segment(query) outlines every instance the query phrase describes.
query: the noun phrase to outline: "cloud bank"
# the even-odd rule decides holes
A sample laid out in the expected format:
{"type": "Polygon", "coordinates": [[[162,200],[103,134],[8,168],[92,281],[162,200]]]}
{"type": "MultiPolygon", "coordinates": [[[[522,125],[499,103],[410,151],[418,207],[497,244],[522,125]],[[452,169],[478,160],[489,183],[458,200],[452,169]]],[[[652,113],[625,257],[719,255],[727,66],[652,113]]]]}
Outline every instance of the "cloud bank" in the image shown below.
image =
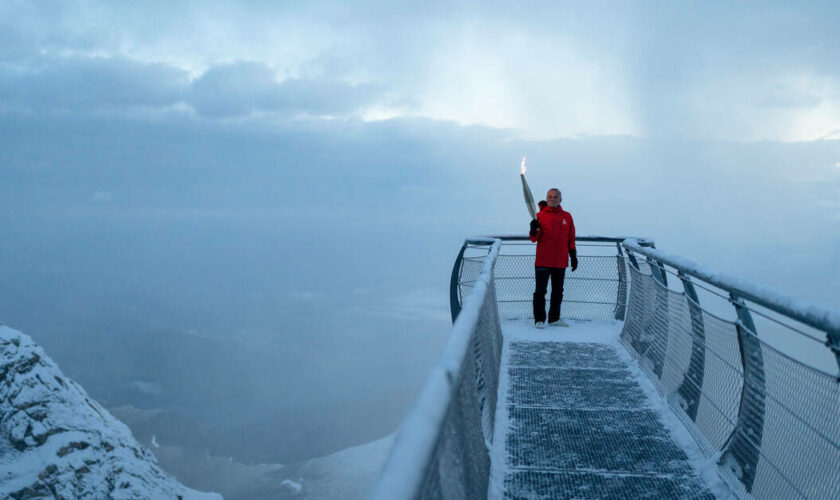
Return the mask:
{"type": "Polygon", "coordinates": [[[264,2],[184,2],[174,6],[153,2],[130,5],[95,2],[11,3],[0,9],[0,69],[1,109],[7,112],[99,112],[191,116],[212,120],[255,118],[266,126],[300,118],[377,120],[398,117],[420,117],[510,130],[519,137],[538,139],[600,135],[621,135],[688,140],[799,141],[840,137],[840,66],[832,48],[840,45],[840,7],[834,2],[816,2],[803,6],[783,2],[733,6],[727,3],[668,5],[632,2],[622,4],[591,2],[582,7],[549,3],[513,7],[504,3],[399,5],[362,2],[351,6],[322,1],[293,6],[264,2]]]}

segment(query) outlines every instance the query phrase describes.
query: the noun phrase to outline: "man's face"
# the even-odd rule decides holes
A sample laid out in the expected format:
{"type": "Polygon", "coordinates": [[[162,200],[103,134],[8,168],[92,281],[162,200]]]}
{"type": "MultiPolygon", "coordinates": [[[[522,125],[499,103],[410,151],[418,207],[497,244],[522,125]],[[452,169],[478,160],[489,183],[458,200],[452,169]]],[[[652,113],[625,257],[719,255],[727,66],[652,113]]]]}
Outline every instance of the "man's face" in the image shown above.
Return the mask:
{"type": "Polygon", "coordinates": [[[559,192],[554,190],[547,191],[546,200],[549,207],[557,207],[560,203],[562,201],[561,196],[559,192]]]}

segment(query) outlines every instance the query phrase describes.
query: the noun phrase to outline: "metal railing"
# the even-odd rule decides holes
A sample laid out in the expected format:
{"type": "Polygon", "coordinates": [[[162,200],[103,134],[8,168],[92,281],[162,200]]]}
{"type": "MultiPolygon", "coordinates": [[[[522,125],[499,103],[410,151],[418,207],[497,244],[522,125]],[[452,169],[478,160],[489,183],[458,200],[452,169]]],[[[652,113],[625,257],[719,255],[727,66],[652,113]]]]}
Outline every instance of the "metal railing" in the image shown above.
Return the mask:
{"type": "MultiPolygon", "coordinates": [[[[627,296],[627,272],[621,243],[625,237],[581,236],[576,238],[576,245],[579,250],[579,269],[573,273],[566,273],[564,292],[562,317],[574,319],[624,319],[627,296]]],[[[527,236],[511,235],[489,236],[501,240],[506,251],[498,256],[495,272],[496,290],[500,315],[507,319],[533,317],[532,303],[534,288],[534,245],[527,236]]],[[[469,294],[473,282],[479,271],[479,267],[468,254],[472,245],[465,241],[454,264],[450,284],[450,303],[452,318],[457,317],[460,302],[469,294]]],[[[641,245],[652,248],[655,242],[649,239],[638,239],[641,245]]]]}
{"type": "Polygon", "coordinates": [[[752,315],[764,315],[783,327],[789,335],[807,335],[800,323],[824,335],[824,343],[840,364],[840,311],[811,304],[708,269],[692,262],[627,240],[622,244],[627,249],[630,284],[628,311],[620,339],[636,357],[709,457],[718,456],[719,473],[738,497],[773,498],[840,498],[840,380],[835,369],[832,374],[816,368],[762,341],[752,315]],[[727,300],[734,311],[735,320],[728,320],[701,307],[695,286],[727,300]],[[668,288],[669,273],[681,282],[682,292],[668,288]],[[759,306],[775,316],[770,318],[759,306]]]}
{"type": "MultiPolygon", "coordinates": [[[[818,369],[759,339],[753,313],[770,319],[791,335],[804,334],[813,340],[815,331],[840,364],[840,312],[801,301],[704,268],[692,262],[656,250],[652,240],[599,237],[577,237],[579,269],[567,274],[562,317],[593,320],[624,320],[620,340],[637,359],[708,456],[717,459],[719,473],[739,498],[840,498],[840,379],[836,373],[818,369]],[[727,319],[700,303],[696,289],[724,298],[735,319],[727,319]]],[[[524,236],[495,236],[465,240],[453,268],[450,291],[453,332],[431,377],[399,431],[394,448],[372,497],[378,499],[441,498],[486,498],[501,347],[500,317],[532,317],[534,245],[524,236]]]]}
{"type": "Polygon", "coordinates": [[[469,257],[478,270],[473,280],[472,291],[459,306],[460,313],[442,353],[419,397],[403,422],[381,476],[370,498],[380,500],[439,498],[486,500],[490,468],[489,450],[492,444],[502,342],[493,276],[501,242],[495,239],[475,238],[464,243],[482,254],[469,257]]]}

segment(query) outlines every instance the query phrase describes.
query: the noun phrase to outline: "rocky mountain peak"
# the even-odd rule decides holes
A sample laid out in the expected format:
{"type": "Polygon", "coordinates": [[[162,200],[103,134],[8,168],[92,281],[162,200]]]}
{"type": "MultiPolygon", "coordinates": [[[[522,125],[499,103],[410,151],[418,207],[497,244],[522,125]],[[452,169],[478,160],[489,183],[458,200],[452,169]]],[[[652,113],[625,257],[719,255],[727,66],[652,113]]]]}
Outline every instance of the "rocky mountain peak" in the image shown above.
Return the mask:
{"type": "Polygon", "coordinates": [[[220,495],[196,492],[187,488],[160,468],[153,454],[136,441],[128,428],[89,396],[81,386],[65,377],[54,361],[29,336],[0,324],[0,497],[18,499],[41,498],[101,498],[130,499],[145,498],[220,499],[220,495]]]}

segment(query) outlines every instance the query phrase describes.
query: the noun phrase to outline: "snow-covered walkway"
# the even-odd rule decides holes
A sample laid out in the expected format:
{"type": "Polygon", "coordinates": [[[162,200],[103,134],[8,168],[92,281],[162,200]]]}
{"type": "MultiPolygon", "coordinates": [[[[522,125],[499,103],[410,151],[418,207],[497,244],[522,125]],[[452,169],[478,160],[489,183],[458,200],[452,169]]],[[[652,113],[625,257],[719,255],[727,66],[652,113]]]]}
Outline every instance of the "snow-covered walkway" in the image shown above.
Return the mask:
{"type": "Polygon", "coordinates": [[[531,499],[546,498],[709,498],[728,496],[715,471],[713,460],[707,459],[648,379],[618,340],[621,324],[617,322],[572,322],[571,328],[553,327],[537,331],[529,320],[503,321],[504,343],[500,379],[490,485],[490,498],[531,499]]]}

